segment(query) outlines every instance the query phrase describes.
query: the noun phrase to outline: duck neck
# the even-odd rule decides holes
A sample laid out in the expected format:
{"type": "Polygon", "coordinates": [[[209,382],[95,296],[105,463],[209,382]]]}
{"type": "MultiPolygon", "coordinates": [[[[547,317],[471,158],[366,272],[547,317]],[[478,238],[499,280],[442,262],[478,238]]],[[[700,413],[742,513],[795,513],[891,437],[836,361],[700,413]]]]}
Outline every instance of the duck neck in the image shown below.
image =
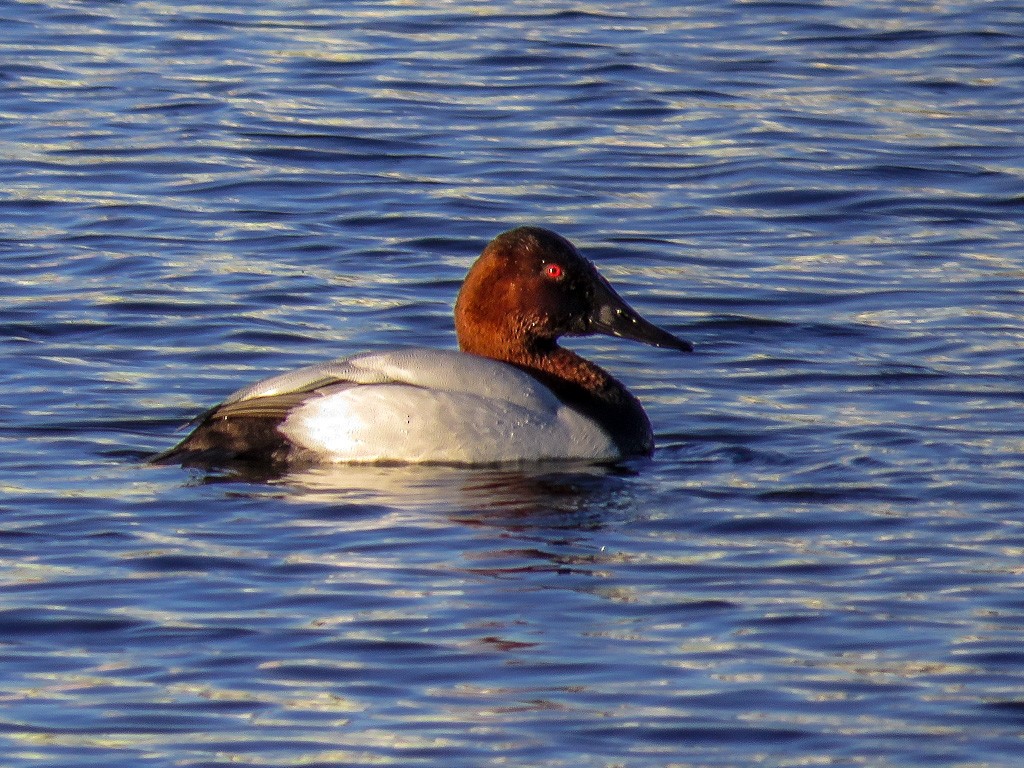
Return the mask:
{"type": "Polygon", "coordinates": [[[594,397],[602,400],[614,402],[624,396],[632,397],[624,386],[602,368],[570,350],[550,341],[550,347],[539,352],[525,357],[521,360],[509,360],[514,364],[548,383],[551,388],[558,392],[560,388],[571,386],[579,387],[594,397]]]}
{"type": "Polygon", "coordinates": [[[513,365],[534,377],[552,391],[562,402],[600,424],[615,440],[624,454],[650,453],[653,447],[653,438],[649,420],[639,401],[614,377],[597,365],[552,341],[541,341],[534,344],[518,346],[514,349],[485,349],[462,346],[464,351],[493,358],[513,365]]]}

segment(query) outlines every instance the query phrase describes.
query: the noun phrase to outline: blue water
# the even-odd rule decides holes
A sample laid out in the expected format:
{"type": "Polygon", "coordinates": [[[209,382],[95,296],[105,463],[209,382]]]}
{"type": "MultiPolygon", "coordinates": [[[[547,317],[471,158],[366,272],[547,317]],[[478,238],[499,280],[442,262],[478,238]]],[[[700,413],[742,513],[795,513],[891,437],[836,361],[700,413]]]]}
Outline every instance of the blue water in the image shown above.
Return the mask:
{"type": "Polygon", "coordinates": [[[0,765],[7,766],[617,766],[1014,766],[1024,745],[1024,16],[1014,2],[873,4],[795,2],[493,3],[95,3],[0,1],[0,584],[0,765]],[[450,309],[462,275],[487,239],[520,223],[546,224],[572,239],[643,314],[698,345],[690,357],[609,338],[570,343],[621,377],[645,403],[658,436],[654,458],[612,469],[541,467],[506,471],[427,468],[321,469],[266,484],[141,463],[182,436],[177,428],[242,384],[291,367],[399,343],[454,346],[450,309]]]}

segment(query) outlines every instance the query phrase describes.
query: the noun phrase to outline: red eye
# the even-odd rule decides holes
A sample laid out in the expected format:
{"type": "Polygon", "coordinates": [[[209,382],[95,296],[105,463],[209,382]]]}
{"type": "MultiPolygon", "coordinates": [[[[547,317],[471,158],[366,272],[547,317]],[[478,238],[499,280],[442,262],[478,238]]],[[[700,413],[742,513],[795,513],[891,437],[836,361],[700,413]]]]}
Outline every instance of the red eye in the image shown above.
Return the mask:
{"type": "Polygon", "coordinates": [[[560,264],[553,263],[545,265],[544,273],[546,277],[557,280],[563,277],[564,271],[560,264]]]}

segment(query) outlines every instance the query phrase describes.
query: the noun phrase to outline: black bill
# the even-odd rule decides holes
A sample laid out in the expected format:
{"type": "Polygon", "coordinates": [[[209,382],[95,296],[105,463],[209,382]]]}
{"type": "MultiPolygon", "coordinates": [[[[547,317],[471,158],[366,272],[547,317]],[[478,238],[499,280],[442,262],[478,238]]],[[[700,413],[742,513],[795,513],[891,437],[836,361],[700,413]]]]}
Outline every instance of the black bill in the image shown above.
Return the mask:
{"type": "Polygon", "coordinates": [[[693,351],[692,344],[656,326],[643,318],[624,301],[604,278],[599,276],[593,299],[594,305],[589,320],[589,332],[609,335],[638,341],[654,346],[689,352],[693,351]]]}

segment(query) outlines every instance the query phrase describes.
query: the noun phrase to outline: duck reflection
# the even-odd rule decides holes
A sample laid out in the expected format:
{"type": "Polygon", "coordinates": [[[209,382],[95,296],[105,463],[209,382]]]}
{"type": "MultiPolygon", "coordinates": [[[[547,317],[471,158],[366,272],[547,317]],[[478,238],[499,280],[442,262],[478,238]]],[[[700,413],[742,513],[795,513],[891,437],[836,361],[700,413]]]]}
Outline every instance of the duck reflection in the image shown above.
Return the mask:
{"type": "MultiPolygon", "coordinates": [[[[569,573],[589,578],[569,588],[589,592],[597,587],[590,577],[604,576],[606,555],[593,534],[633,513],[637,468],[629,465],[599,466],[582,464],[550,467],[480,469],[417,465],[391,466],[317,466],[282,477],[276,485],[288,487],[287,499],[303,505],[323,525],[325,515],[361,515],[401,533],[403,560],[411,558],[405,546],[410,536],[419,537],[414,547],[427,558],[442,557],[431,566],[458,578],[466,576],[544,584],[548,574],[561,577],[569,573]]],[[[560,577],[557,588],[568,586],[560,577]]]]}
{"type": "MultiPolygon", "coordinates": [[[[642,513],[640,501],[649,491],[639,479],[644,458],[632,462],[603,465],[569,463],[490,468],[431,465],[316,465],[290,471],[275,478],[252,478],[239,474],[210,473],[195,479],[201,483],[220,483],[233,498],[251,496],[257,505],[271,499],[279,525],[275,540],[292,561],[346,568],[374,563],[374,573],[417,571],[417,579],[462,579],[466,577],[546,583],[548,574],[559,577],[549,586],[589,592],[599,588],[592,578],[604,576],[617,555],[605,551],[600,532],[642,513]],[[562,576],[572,573],[585,578],[584,582],[566,582],[562,576]]],[[[410,582],[406,575],[395,580],[404,590],[410,582]]]]}
{"type": "Polygon", "coordinates": [[[274,484],[288,489],[290,500],[322,503],[365,504],[400,509],[441,513],[450,521],[468,525],[496,525],[501,527],[592,528],[600,526],[605,515],[628,505],[629,491],[636,469],[626,465],[601,466],[568,464],[553,468],[501,468],[489,469],[418,465],[384,466],[329,465],[312,467],[288,473],[275,480],[274,484]]]}

